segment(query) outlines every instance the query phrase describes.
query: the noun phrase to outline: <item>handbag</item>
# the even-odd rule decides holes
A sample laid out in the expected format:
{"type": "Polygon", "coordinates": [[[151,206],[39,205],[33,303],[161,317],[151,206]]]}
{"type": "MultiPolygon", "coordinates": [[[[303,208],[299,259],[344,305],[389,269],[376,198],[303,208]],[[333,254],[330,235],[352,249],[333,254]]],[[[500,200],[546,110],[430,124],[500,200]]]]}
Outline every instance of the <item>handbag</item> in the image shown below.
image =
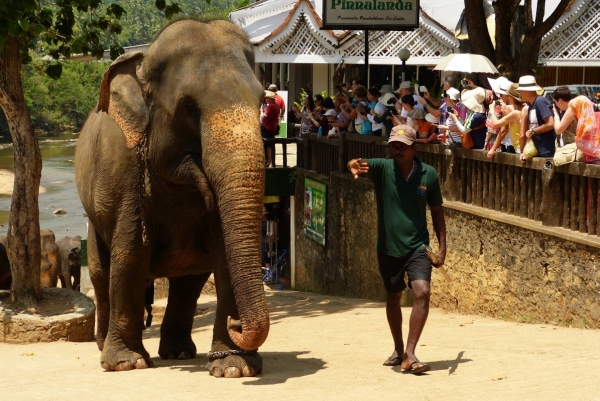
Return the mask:
{"type": "Polygon", "coordinates": [[[471,137],[470,132],[468,133],[461,133],[461,139],[462,147],[465,149],[473,149],[474,147],[474,143],[471,137]]]}
{"type": "Polygon", "coordinates": [[[557,148],[555,154],[553,158],[554,165],[557,166],[573,162],[580,162],[584,161],[584,153],[578,149],[576,143],[572,143],[562,146],[564,147],[557,148]]]}
{"type": "Polygon", "coordinates": [[[346,129],[346,132],[351,133],[357,133],[355,126],[355,122],[354,118],[352,118],[349,124],[346,129]]]}
{"type": "Polygon", "coordinates": [[[528,138],[526,144],[522,152],[523,155],[525,159],[530,159],[539,155],[538,151],[532,139],[528,138]]]}

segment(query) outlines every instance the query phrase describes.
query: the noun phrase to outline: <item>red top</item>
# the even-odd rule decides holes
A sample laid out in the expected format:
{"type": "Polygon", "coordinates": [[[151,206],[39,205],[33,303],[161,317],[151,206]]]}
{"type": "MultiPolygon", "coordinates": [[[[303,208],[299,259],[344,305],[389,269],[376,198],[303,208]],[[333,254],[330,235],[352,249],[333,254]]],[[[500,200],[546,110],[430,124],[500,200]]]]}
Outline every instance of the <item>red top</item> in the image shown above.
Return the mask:
{"type": "Polygon", "coordinates": [[[275,103],[279,108],[281,114],[281,118],[282,118],[286,108],[285,103],[282,97],[276,93],[275,102],[275,103]]]}
{"type": "Polygon", "coordinates": [[[262,120],[262,124],[266,130],[271,131],[276,131],[278,123],[279,111],[279,107],[274,103],[270,103],[272,104],[268,104],[264,112],[265,115],[262,120]]]}

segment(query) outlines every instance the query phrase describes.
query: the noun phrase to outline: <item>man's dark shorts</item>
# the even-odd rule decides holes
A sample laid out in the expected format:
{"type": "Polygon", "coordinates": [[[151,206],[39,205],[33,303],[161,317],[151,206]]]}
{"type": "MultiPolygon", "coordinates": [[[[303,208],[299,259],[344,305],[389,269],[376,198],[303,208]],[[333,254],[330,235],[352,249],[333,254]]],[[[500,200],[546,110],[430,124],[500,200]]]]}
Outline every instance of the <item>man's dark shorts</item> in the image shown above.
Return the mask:
{"type": "Polygon", "coordinates": [[[380,253],[378,251],[378,261],[380,273],[383,280],[386,291],[392,293],[397,293],[402,291],[407,287],[404,279],[405,273],[408,275],[409,285],[411,289],[411,282],[415,280],[420,280],[431,281],[432,263],[426,254],[424,250],[419,250],[407,257],[403,258],[399,258],[380,253]]]}

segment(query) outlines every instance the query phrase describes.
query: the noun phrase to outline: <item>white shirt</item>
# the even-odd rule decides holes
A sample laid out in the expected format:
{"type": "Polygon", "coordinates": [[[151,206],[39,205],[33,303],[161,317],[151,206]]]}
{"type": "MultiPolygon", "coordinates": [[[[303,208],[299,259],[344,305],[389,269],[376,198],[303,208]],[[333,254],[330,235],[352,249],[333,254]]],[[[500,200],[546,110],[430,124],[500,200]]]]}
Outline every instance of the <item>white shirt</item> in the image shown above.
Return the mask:
{"type": "MultiPolygon", "coordinates": [[[[367,117],[368,119],[372,124],[372,131],[376,131],[382,129],[384,125],[383,123],[376,123],[374,120],[373,115],[369,113],[367,117]]],[[[374,109],[377,116],[380,117],[387,109],[387,108],[383,103],[379,102],[378,102],[375,107],[374,109]]]]}

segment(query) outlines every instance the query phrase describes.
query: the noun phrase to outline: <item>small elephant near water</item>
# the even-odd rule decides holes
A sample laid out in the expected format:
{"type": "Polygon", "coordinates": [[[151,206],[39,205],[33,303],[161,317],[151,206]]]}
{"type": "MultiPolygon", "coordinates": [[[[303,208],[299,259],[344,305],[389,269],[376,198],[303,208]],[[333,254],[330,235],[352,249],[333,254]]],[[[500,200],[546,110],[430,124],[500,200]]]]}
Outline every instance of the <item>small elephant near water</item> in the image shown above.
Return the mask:
{"type": "Polygon", "coordinates": [[[57,245],[59,249],[59,264],[60,268],[58,274],[62,287],[79,291],[81,276],[81,236],[72,237],[68,236],[58,241],[57,245]]]}
{"type": "MultiPolygon", "coordinates": [[[[60,269],[60,263],[58,255],[58,246],[55,241],[55,234],[50,229],[42,229],[40,232],[41,254],[40,277],[40,286],[44,288],[57,287],[58,277],[60,269]]],[[[11,289],[12,277],[9,260],[6,249],[7,247],[7,237],[0,237],[0,289],[11,289]]]]}
{"type": "Polygon", "coordinates": [[[270,324],[261,275],[261,224],[265,174],[264,153],[259,124],[259,110],[265,91],[255,77],[253,49],[244,32],[230,22],[217,20],[208,22],[181,20],[167,26],[145,53],[128,53],[117,58],[104,75],[97,107],[90,114],[80,134],[76,148],[75,165],[76,182],[81,200],[88,217],[88,265],[97,303],[97,342],[101,352],[100,365],[107,370],[128,370],[152,367],[153,363],[142,342],[145,285],[148,278],[169,277],[168,303],[160,330],[159,356],[164,359],[195,358],[197,350],[191,335],[198,297],[210,274],[214,272],[217,299],[216,315],[207,367],[210,374],[219,377],[254,376],[262,371],[262,359],[256,350],[266,341],[270,324]]]}

